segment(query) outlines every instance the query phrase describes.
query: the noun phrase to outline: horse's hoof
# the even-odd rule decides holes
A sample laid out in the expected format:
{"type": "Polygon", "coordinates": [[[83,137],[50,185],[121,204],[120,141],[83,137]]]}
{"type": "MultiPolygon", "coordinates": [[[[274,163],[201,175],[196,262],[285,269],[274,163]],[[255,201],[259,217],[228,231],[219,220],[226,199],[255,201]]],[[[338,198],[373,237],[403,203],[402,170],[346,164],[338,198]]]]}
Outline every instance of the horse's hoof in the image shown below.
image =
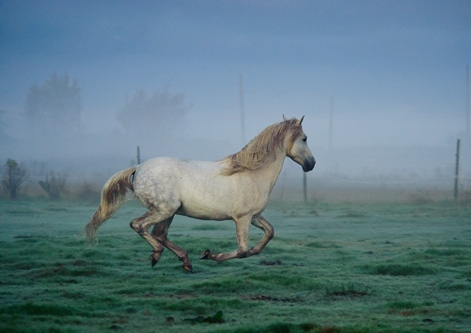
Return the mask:
{"type": "Polygon", "coordinates": [[[162,251],[158,252],[154,251],[154,253],[153,251],[150,257],[152,266],[153,268],[156,265],[160,258],[162,254],[162,251]]]}
{"type": "Polygon", "coordinates": [[[156,264],[157,264],[158,260],[156,260],[151,254],[151,264],[153,268],[156,264]]]}
{"type": "Polygon", "coordinates": [[[185,270],[191,273],[193,273],[193,270],[191,265],[188,265],[186,264],[182,266],[185,270]]]}
{"type": "Polygon", "coordinates": [[[205,250],[200,256],[200,259],[208,259],[210,255],[210,253],[211,253],[209,249],[205,250]]]}

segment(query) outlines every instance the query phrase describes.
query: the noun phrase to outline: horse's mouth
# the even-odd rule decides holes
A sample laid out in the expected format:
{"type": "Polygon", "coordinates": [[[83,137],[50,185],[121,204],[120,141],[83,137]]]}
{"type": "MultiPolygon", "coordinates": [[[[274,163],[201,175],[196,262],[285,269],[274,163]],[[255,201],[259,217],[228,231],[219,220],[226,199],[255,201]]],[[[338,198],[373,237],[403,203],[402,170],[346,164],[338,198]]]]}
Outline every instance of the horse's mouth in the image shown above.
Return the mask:
{"type": "Polygon", "coordinates": [[[313,170],[314,167],[316,163],[315,159],[312,157],[313,158],[306,159],[302,165],[303,169],[304,172],[308,172],[312,170],[313,170]]]}

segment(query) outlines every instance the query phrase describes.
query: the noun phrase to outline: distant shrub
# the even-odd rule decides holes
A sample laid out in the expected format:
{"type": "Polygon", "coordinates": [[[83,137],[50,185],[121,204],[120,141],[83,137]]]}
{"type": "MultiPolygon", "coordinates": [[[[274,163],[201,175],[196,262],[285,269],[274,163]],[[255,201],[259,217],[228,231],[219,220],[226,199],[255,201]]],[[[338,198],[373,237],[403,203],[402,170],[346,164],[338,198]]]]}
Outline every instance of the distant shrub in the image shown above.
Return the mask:
{"type": "Polygon", "coordinates": [[[4,175],[2,181],[2,185],[3,189],[10,199],[16,199],[18,195],[19,190],[22,185],[26,180],[28,176],[27,177],[26,171],[23,165],[19,165],[15,160],[8,159],[5,165],[5,170],[4,175]]]}
{"type": "Polygon", "coordinates": [[[93,202],[93,203],[101,201],[100,200],[100,191],[95,188],[94,186],[89,183],[85,181],[83,183],[78,186],[73,196],[74,197],[80,200],[93,202]]]}
{"type": "Polygon", "coordinates": [[[65,174],[60,174],[57,178],[52,170],[49,175],[46,175],[45,181],[39,181],[39,184],[43,190],[47,193],[51,200],[59,200],[65,188],[65,184],[68,176],[65,174]]]}
{"type": "Polygon", "coordinates": [[[409,200],[412,204],[417,205],[424,205],[433,203],[433,201],[431,198],[429,191],[425,190],[418,190],[414,193],[409,195],[409,200]]]}

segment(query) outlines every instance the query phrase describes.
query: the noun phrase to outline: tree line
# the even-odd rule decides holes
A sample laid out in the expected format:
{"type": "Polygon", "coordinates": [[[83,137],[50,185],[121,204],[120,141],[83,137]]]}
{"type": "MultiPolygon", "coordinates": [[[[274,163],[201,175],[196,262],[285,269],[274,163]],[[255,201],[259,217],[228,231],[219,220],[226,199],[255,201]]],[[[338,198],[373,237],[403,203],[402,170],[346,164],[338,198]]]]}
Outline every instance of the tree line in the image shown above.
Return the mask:
{"type": "MultiPolygon", "coordinates": [[[[42,84],[35,84],[30,87],[25,99],[23,116],[28,130],[29,138],[54,139],[82,134],[81,117],[83,108],[82,101],[82,91],[77,80],[70,77],[66,74],[60,76],[55,73],[42,84]]],[[[143,133],[155,131],[155,126],[167,125],[180,120],[186,112],[187,108],[183,94],[173,94],[166,90],[161,91],[157,90],[149,94],[145,90],[141,89],[134,94],[129,100],[126,96],[122,109],[116,111],[116,118],[124,130],[127,136],[139,136],[143,133]]],[[[0,110],[0,137],[5,137],[8,125],[2,120],[6,110],[0,110]]]]}

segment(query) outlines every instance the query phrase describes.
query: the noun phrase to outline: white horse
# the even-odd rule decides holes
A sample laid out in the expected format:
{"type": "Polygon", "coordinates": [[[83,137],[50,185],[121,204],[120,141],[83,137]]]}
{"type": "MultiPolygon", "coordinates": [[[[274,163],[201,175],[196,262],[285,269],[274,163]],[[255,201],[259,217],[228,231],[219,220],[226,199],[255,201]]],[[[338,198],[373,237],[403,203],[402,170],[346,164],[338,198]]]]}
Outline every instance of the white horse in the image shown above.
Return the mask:
{"type": "Polygon", "coordinates": [[[274,228],[261,214],[267,205],[270,194],[281,171],[286,155],[300,165],[306,173],[314,168],[315,160],[307,144],[307,138],[302,129],[303,116],[300,120],[293,118],[267,127],[238,153],[228,156],[217,162],[207,162],[166,158],[155,158],[134,167],[118,172],[107,181],[102,190],[101,203],[85,230],[88,239],[93,243],[99,227],[124,203],[127,191],[133,191],[138,200],[148,209],[145,214],[131,221],[130,226],[152,246],[151,262],[153,267],[158,261],[165,247],[172,251],[183,263],[183,269],[192,272],[192,266],[186,251],[174,244],[167,238],[168,230],[175,214],[206,220],[235,220],[238,249],[228,253],[212,253],[209,249],[203,252],[199,258],[220,261],[235,258],[243,258],[258,254],[274,236],[274,228]],[[263,230],[265,234],[256,246],[249,248],[248,242],[249,228],[251,224],[263,230]],[[152,232],[147,231],[153,225],[152,232]]]}

